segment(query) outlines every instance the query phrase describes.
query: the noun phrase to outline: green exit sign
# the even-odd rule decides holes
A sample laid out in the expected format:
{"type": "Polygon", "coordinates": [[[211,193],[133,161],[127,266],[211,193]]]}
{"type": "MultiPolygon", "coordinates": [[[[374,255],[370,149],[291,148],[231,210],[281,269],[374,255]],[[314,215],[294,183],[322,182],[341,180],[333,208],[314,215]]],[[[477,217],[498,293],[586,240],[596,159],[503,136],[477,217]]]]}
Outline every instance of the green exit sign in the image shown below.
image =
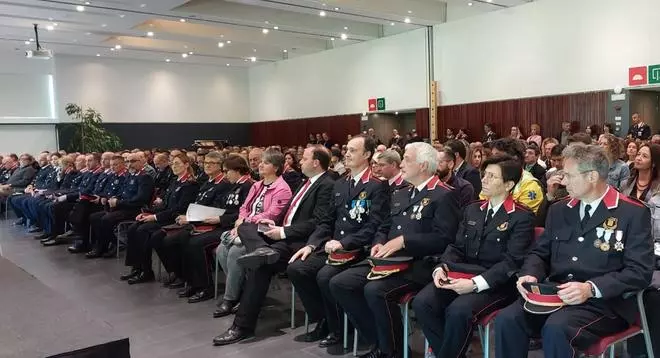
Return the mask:
{"type": "Polygon", "coordinates": [[[377,98],[377,110],[380,111],[385,110],[386,108],[386,103],[385,98],[377,98]]]}
{"type": "Polygon", "coordinates": [[[648,66],[648,83],[651,84],[660,84],[660,64],[658,65],[654,65],[648,66]]]}

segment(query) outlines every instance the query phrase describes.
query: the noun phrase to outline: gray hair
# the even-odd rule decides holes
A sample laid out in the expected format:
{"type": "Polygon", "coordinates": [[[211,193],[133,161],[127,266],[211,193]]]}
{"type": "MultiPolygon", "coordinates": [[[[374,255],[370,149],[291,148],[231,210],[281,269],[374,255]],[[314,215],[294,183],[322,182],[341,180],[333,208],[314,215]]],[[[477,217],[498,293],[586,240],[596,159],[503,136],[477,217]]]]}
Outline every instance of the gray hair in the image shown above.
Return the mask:
{"type": "Polygon", "coordinates": [[[414,142],[406,145],[406,151],[410,150],[414,150],[416,154],[416,162],[419,164],[427,163],[427,170],[429,174],[433,174],[436,172],[438,164],[437,159],[438,152],[433,146],[427,143],[421,142],[414,142]]]}
{"type": "Polygon", "coordinates": [[[386,150],[386,151],[379,153],[379,155],[377,159],[381,160],[381,159],[388,163],[389,164],[394,164],[398,167],[401,163],[401,158],[400,154],[396,151],[391,149],[386,150]]]}
{"type": "Polygon", "coordinates": [[[222,153],[215,151],[210,151],[212,152],[208,152],[205,156],[205,158],[212,159],[214,160],[222,163],[224,160],[224,156],[222,153]]]}
{"type": "Polygon", "coordinates": [[[276,176],[281,176],[283,172],[285,163],[285,157],[280,151],[273,149],[269,149],[264,151],[262,157],[262,161],[271,164],[277,168],[276,176]]]}
{"type": "Polygon", "coordinates": [[[562,153],[564,160],[571,159],[577,162],[579,171],[582,172],[595,171],[598,173],[600,180],[607,180],[609,171],[610,163],[609,164],[608,154],[602,147],[595,145],[588,145],[577,143],[566,147],[562,153]]]}

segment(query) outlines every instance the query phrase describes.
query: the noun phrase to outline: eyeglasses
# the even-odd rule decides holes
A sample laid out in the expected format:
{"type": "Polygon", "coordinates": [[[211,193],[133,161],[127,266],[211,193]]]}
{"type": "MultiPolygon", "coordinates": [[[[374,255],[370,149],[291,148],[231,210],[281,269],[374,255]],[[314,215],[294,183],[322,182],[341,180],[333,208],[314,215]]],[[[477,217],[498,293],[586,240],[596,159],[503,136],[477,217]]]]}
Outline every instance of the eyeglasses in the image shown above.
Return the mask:
{"type": "Polygon", "coordinates": [[[202,164],[207,165],[219,165],[220,163],[221,162],[210,161],[206,161],[202,164]]]}
{"type": "Polygon", "coordinates": [[[579,176],[590,172],[594,170],[583,170],[585,171],[581,171],[576,174],[570,173],[564,172],[566,171],[561,171],[559,172],[566,180],[571,181],[578,177],[579,176]]]}
{"type": "Polygon", "coordinates": [[[486,181],[491,181],[494,179],[502,179],[502,177],[501,176],[497,176],[494,174],[490,172],[483,172],[481,176],[482,178],[488,180],[486,181]]]}

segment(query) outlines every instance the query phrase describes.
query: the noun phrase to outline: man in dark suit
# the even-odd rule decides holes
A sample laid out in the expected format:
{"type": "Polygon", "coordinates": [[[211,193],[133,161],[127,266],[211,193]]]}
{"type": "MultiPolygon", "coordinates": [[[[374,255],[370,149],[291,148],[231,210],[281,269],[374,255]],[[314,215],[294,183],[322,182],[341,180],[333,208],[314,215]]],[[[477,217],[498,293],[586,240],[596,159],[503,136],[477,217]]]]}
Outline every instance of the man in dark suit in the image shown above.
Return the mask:
{"type": "Polygon", "coordinates": [[[629,129],[628,133],[628,137],[632,139],[647,140],[651,137],[651,129],[649,125],[644,123],[640,114],[636,112],[632,114],[632,124],[629,129]]]}
{"type": "Polygon", "coordinates": [[[470,204],[466,209],[457,234],[455,243],[451,244],[437,260],[439,264],[433,272],[433,283],[429,284],[415,297],[412,306],[436,357],[461,357],[465,355],[477,320],[513,302],[516,297],[515,282],[512,278],[512,273],[518,270],[533,240],[534,213],[515,203],[510,193],[522,175],[519,163],[508,155],[486,159],[483,190],[489,199],[470,204]]]}
{"type": "Polygon", "coordinates": [[[327,173],[330,160],[329,150],[318,145],[306,148],[300,162],[301,170],[309,179],[302,183],[293,196],[277,225],[273,220],[262,220],[259,225],[268,225],[267,231],[260,230],[256,224],[246,223],[239,226],[238,233],[248,253],[237,259],[237,263],[245,268],[250,269],[239,307],[232,325],[228,330],[213,339],[214,345],[225,345],[235,343],[246,338],[254,333],[260,310],[269,288],[271,279],[274,274],[285,269],[290,257],[304,245],[306,240],[318,225],[328,224],[332,203],[332,190],[334,182],[327,173]]]}
{"type": "Polygon", "coordinates": [[[467,180],[472,186],[474,190],[474,199],[477,199],[479,194],[481,191],[481,177],[478,168],[474,168],[468,164],[465,160],[467,153],[467,149],[463,143],[463,142],[456,140],[450,140],[445,143],[445,147],[450,148],[454,153],[455,157],[454,174],[458,177],[467,180]]]}
{"type": "Polygon", "coordinates": [[[408,347],[403,347],[403,328],[401,315],[398,305],[401,298],[409,293],[418,291],[431,281],[432,266],[423,258],[430,255],[439,255],[454,241],[461,214],[456,191],[442,182],[435,174],[437,169],[437,151],[428,143],[412,143],[407,146],[401,166],[404,179],[412,185],[406,189],[397,191],[393,194],[390,213],[383,225],[385,229],[379,230],[373,239],[370,255],[373,259],[390,259],[394,256],[408,256],[412,258],[408,268],[378,279],[370,278],[374,272],[369,265],[359,264],[338,274],[330,280],[330,290],[338,305],[342,307],[363,338],[373,346],[372,350],[361,357],[375,358],[386,357],[401,357],[408,347]]]}
{"type": "Polygon", "coordinates": [[[405,141],[403,137],[401,137],[397,129],[393,129],[392,132],[393,135],[388,144],[389,149],[390,148],[394,145],[398,146],[399,148],[403,148],[405,144],[405,141]]]}
{"type": "Polygon", "coordinates": [[[302,339],[308,342],[320,341],[319,346],[325,348],[341,344],[341,315],[329,288],[330,279],[350,266],[348,259],[344,264],[332,265],[326,263],[331,253],[351,253],[356,257],[365,257],[360,249],[370,244],[373,237],[389,210],[388,186],[383,182],[372,176],[369,166],[370,159],[375,150],[375,143],[372,137],[362,135],[354,137],[347,145],[346,164],[352,174],[335,182],[333,194],[333,205],[330,210],[331,221],[318,226],[308,239],[307,244],[293,256],[287,269],[287,273],[295,288],[303,304],[311,322],[317,322],[316,328],[302,339]]]}
{"type": "Polygon", "coordinates": [[[484,126],[484,132],[485,134],[483,139],[483,143],[489,143],[494,141],[499,138],[498,137],[498,136],[494,131],[492,127],[492,124],[488,123],[487,122],[484,126]]]}
{"type": "Polygon", "coordinates": [[[475,196],[474,189],[471,183],[466,180],[459,177],[454,174],[454,167],[456,158],[454,152],[449,148],[444,148],[438,152],[438,156],[437,158],[438,166],[436,174],[443,182],[455,189],[458,194],[460,209],[464,208],[473,201],[475,196]]]}
{"type": "Polygon", "coordinates": [[[539,157],[540,153],[540,148],[534,143],[532,143],[527,145],[524,156],[524,160],[525,164],[524,166],[525,170],[532,174],[533,177],[537,179],[544,189],[546,188],[546,169],[541,166],[538,162],[539,157]]]}
{"type": "Polygon", "coordinates": [[[554,312],[545,314],[532,314],[523,309],[522,300],[514,303],[498,313],[495,325],[497,358],[527,358],[529,337],[541,334],[545,358],[575,357],[577,351],[592,345],[602,337],[624,330],[637,320],[638,314],[635,298],[626,295],[647,288],[651,281],[654,262],[650,212],[644,205],[619,193],[607,184],[609,164],[606,152],[598,146],[575,144],[564,150],[564,180],[571,197],[550,207],[546,222],[545,231],[536,246],[527,257],[518,275],[517,287],[521,295],[530,299],[532,294],[523,285],[546,283],[556,285],[556,299],[560,305],[554,312]]]}

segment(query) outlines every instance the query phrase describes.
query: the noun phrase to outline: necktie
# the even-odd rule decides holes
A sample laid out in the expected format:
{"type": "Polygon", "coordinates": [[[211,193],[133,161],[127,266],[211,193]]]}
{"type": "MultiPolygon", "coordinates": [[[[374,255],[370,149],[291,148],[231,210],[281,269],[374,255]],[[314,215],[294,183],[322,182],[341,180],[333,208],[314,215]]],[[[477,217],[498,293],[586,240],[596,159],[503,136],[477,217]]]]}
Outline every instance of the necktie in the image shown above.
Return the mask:
{"type": "Polygon", "coordinates": [[[411,197],[411,199],[413,199],[419,194],[419,190],[416,188],[414,188],[413,193],[411,197]]]}
{"type": "Polygon", "coordinates": [[[588,204],[586,204],[584,210],[584,215],[581,221],[582,226],[586,225],[586,224],[589,220],[591,216],[590,214],[591,208],[592,207],[588,204]]]}
{"type": "Polygon", "coordinates": [[[356,184],[355,179],[351,179],[350,182],[350,191],[351,191],[355,188],[356,184]]]}
{"type": "Polygon", "coordinates": [[[310,185],[311,181],[307,180],[305,184],[297,194],[294,198],[290,205],[284,220],[283,225],[285,226],[289,226],[291,222],[292,218],[293,211],[296,206],[300,201],[304,195],[310,185]]]}
{"type": "Polygon", "coordinates": [[[484,226],[487,226],[490,221],[491,220],[493,215],[493,211],[492,208],[490,208],[487,213],[485,222],[484,226]]]}

